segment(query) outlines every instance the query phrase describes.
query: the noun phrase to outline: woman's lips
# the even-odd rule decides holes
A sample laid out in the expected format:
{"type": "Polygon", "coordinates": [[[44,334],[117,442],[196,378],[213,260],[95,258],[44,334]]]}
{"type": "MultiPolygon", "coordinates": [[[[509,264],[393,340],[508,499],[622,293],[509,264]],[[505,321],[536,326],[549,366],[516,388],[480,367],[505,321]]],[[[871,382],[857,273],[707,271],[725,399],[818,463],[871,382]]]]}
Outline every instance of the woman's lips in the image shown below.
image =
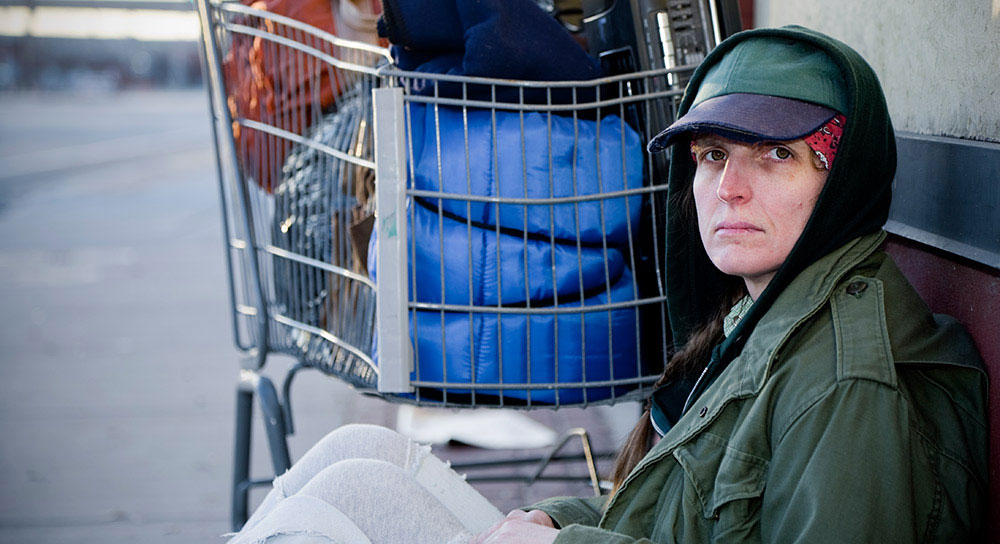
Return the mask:
{"type": "Polygon", "coordinates": [[[717,224],[716,229],[716,233],[723,235],[731,235],[748,234],[758,232],[762,232],[764,230],[751,223],[727,221],[717,224]]]}

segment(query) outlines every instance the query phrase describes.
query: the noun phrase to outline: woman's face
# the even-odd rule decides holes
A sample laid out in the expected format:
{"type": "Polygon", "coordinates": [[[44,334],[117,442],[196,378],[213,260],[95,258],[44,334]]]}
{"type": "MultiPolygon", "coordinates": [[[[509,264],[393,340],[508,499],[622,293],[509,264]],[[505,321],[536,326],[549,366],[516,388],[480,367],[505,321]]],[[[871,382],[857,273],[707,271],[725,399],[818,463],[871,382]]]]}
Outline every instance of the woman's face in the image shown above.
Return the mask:
{"type": "Polygon", "coordinates": [[[714,135],[703,135],[695,138],[692,147],[697,165],[693,188],[701,239],[711,261],[723,273],[739,276],[745,280],[750,296],[756,300],[789,254],[801,234],[827,178],[827,171],[816,167],[819,163],[811,149],[803,140],[747,144],[714,135]]]}

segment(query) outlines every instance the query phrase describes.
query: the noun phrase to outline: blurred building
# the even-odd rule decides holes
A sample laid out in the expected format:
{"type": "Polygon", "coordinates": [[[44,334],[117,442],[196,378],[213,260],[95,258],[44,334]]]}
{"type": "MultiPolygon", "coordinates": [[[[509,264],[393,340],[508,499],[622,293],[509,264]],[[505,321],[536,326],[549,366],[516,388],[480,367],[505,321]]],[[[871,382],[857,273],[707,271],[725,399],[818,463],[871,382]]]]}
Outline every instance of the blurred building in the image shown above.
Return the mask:
{"type": "Polygon", "coordinates": [[[1,0],[0,5],[0,90],[25,89],[55,90],[59,89],[104,90],[143,87],[184,87],[201,84],[201,73],[198,55],[198,19],[191,3],[186,0],[1,0]]]}

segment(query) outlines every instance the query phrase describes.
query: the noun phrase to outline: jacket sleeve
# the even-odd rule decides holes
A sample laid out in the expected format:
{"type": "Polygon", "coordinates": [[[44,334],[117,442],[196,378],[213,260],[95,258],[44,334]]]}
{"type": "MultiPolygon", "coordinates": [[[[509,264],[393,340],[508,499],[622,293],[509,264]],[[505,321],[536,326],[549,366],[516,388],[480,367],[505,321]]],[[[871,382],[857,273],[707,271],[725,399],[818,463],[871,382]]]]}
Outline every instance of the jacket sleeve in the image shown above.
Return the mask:
{"type": "Polygon", "coordinates": [[[653,544],[647,539],[637,540],[631,537],[596,527],[601,517],[601,512],[609,496],[605,496],[592,497],[584,499],[572,497],[559,497],[547,499],[523,509],[528,510],[542,510],[550,516],[561,531],[553,544],[653,544]]]}
{"type": "Polygon", "coordinates": [[[600,520],[602,510],[609,496],[603,495],[587,498],[565,497],[549,498],[522,509],[526,511],[535,510],[541,510],[550,516],[556,524],[557,528],[563,528],[575,524],[591,526],[596,526],[600,520]]]}
{"type": "Polygon", "coordinates": [[[575,525],[570,525],[560,531],[553,544],[655,544],[647,539],[635,539],[631,537],[610,531],[591,526],[575,525]]]}
{"type": "Polygon", "coordinates": [[[915,452],[911,451],[910,424],[906,403],[899,392],[886,384],[864,379],[840,381],[810,402],[792,412],[786,422],[775,420],[775,436],[761,512],[762,542],[803,543],[846,542],[877,542],[881,544],[917,542],[919,532],[912,504],[915,490],[912,475],[915,452]]]}

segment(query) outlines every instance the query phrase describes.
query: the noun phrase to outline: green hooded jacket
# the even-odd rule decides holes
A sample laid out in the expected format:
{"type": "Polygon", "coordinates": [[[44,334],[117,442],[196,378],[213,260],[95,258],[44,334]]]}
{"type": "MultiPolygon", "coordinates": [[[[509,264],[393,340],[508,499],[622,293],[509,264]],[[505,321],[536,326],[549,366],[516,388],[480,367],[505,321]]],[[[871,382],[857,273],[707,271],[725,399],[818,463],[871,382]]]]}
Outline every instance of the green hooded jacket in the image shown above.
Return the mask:
{"type": "MultiPolygon", "coordinates": [[[[961,326],[952,319],[932,314],[881,248],[896,162],[894,138],[883,95],[874,72],[856,52],[838,41],[798,26],[741,32],[719,45],[693,75],[679,113],[687,112],[705,72],[741,40],[765,37],[794,40],[824,50],[840,69],[848,102],[847,125],[830,175],[800,239],[772,281],[706,365],[708,380],[694,391],[694,402],[624,481],[614,496],[589,499],[553,498],[529,507],[547,512],[561,529],[556,543],[833,542],[966,542],[983,529],[987,494],[986,378],[978,352],[961,326]]],[[[680,343],[719,305],[721,278],[702,248],[697,228],[681,213],[668,215],[667,282],[671,328],[680,343]]],[[[678,194],[690,183],[694,166],[684,145],[674,145],[668,192],[678,194]]],[[[688,388],[672,402],[683,402],[688,388]]]]}

